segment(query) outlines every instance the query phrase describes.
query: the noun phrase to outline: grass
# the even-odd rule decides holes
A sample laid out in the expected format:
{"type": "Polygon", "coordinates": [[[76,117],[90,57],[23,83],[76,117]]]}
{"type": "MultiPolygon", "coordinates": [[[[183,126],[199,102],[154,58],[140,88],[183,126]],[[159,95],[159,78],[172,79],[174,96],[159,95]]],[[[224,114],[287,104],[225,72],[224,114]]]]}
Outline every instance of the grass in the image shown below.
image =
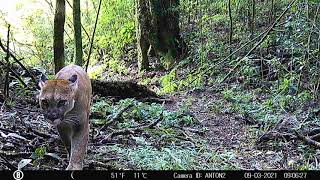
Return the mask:
{"type": "MultiPolygon", "coordinates": [[[[189,115],[185,115],[192,103],[191,99],[187,100],[183,106],[179,111],[173,112],[164,109],[162,105],[151,103],[145,103],[139,102],[133,99],[126,99],[115,103],[109,102],[105,99],[95,102],[92,109],[94,113],[103,111],[109,113],[111,116],[119,110],[129,104],[134,104],[133,108],[123,113],[121,120],[116,125],[112,125],[108,131],[111,129],[119,129],[128,128],[139,125],[149,123],[163,114],[163,119],[155,129],[146,129],[141,133],[128,136],[121,136],[116,138],[122,139],[123,143],[108,146],[107,148],[102,147],[97,152],[109,154],[115,154],[121,159],[112,166],[122,169],[130,168],[134,169],[157,170],[179,170],[202,169],[236,169],[232,162],[235,156],[233,151],[217,152],[209,147],[207,139],[199,135],[188,133],[188,137],[185,137],[185,132],[176,127],[178,126],[183,127],[201,128],[198,121],[189,115]]],[[[93,126],[97,127],[104,124],[93,119],[93,126]]]]}
{"type": "MultiPolygon", "coordinates": [[[[216,113],[219,112],[224,112],[229,109],[229,113],[238,114],[246,118],[250,118],[259,122],[263,125],[258,129],[256,126],[248,127],[246,131],[247,133],[248,139],[252,139],[256,140],[260,136],[266,132],[274,128],[277,123],[286,118],[296,118],[298,122],[295,126],[302,129],[314,127],[320,125],[319,119],[317,115],[317,107],[309,107],[308,104],[312,99],[311,94],[307,91],[303,91],[295,95],[291,95],[288,90],[287,92],[282,91],[283,86],[280,86],[279,90],[274,87],[274,91],[267,93],[260,93],[259,89],[252,89],[248,91],[244,90],[242,86],[237,86],[229,88],[225,88],[220,94],[222,98],[213,105],[211,106],[211,110],[216,113]]],[[[312,170],[319,169],[319,167],[317,156],[317,151],[309,146],[299,143],[293,142],[301,156],[299,160],[294,160],[292,159],[287,161],[288,168],[303,170],[312,170]]],[[[270,147],[265,147],[262,149],[271,149],[275,151],[279,151],[288,145],[288,142],[283,142],[283,139],[277,139],[265,144],[270,147]]],[[[252,148],[257,148],[254,141],[252,141],[253,145],[252,148]]]]}
{"type": "Polygon", "coordinates": [[[235,153],[231,151],[218,152],[212,151],[203,147],[202,149],[195,148],[172,144],[170,146],[162,147],[157,148],[152,145],[145,142],[145,140],[139,137],[134,138],[138,144],[134,146],[114,145],[108,147],[109,152],[116,153],[120,158],[120,159],[115,166],[125,169],[130,168],[138,170],[210,170],[214,169],[217,170],[240,169],[237,165],[233,163],[235,160],[235,153]]]}

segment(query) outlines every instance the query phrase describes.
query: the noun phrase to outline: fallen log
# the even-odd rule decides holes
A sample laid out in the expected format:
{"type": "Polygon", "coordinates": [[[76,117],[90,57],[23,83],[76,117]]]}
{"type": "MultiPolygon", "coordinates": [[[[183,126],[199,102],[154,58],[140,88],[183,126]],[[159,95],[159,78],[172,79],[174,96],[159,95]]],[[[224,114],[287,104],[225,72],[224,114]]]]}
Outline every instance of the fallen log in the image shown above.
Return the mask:
{"type": "MultiPolygon", "coordinates": [[[[151,90],[146,86],[142,85],[140,85],[136,82],[132,81],[107,81],[103,80],[91,79],[92,88],[93,90],[93,94],[94,94],[105,97],[111,97],[115,99],[135,98],[140,100],[152,102],[158,102],[169,101],[171,100],[163,99],[161,97],[151,90]]],[[[35,82],[34,86],[28,88],[32,89],[38,89],[39,91],[38,82],[35,82]]],[[[15,73],[17,78],[21,78],[22,74],[19,74],[22,72],[19,72],[11,71],[15,73]]],[[[36,81],[39,81],[40,77],[42,73],[36,72],[37,76],[36,81]]],[[[24,77],[29,77],[30,74],[25,74],[24,77]]],[[[29,72],[33,71],[29,69],[29,72]]],[[[23,82],[22,78],[21,81],[23,82]]]]}
{"type": "Polygon", "coordinates": [[[148,98],[161,98],[157,94],[149,89],[145,86],[137,84],[136,82],[130,81],[105,81],[93,79],[91,81],[92,84],[93,94],[97,94],[101,96],[108,97],[108,96],[115,97],[120,98],[118,99],[131,98],[135,98],[139,99],[148,98]]]}

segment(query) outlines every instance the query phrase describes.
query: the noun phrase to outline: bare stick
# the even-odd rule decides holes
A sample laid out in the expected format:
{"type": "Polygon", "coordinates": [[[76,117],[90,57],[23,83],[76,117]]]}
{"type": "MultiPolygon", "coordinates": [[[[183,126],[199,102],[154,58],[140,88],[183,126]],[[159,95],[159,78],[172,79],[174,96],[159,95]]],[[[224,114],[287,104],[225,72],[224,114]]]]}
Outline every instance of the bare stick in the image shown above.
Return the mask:
{"type": "Polygon", "coordinates": [[[195,129],[186,127],[174,126],[175,128],[185,131],[187,131],[201,135],[204,135],[205,133],[205,131],[199,129],[195,129]]]}
{"type": "Polygon", "coordinates": [[[54,136],[50,134],[45,133],[38,131],[33,128],[28,128],[28,131],[30,131],[35,135],[37,136],[45,139],[54,138],[54,136]]]}
{"type": "Polygon", "coordinates": [[[98,20],[100,10],[101,6],[101,4],[102,0],[99,1],[98,11],[96,17],[94,28],[94,29],[91,40],[89,52],[88,57],[86,64],[85,71],[86,69],[86,73],[88,68],[88,67],[90,59],[90,58],[92,51],[93,42],[95,33],[98,20]]]}
{"type": "Polygon", "coordinates": [[[0,150],[0,156],[15,158],[16,157],[21,157],[26,158],[31,156],[33,154],[30,152],[8,152],[0,150]]]}
{"type": "MultiPolygon", "coordinates": [[[[36,83],[38,82],[33,74],[19,61],[21,60],[17,60],[19,59],[9,50],[9,53],[10,55],[17,64],[19,64],[22,69],[26,71],[27,75],[31,77],[32,80],[36,83]]],[[[3,44],[2,43],[0,38],[0,46],[3,51],[7,51],[7,50],[3,44]]]]}
{"type": "Polygon", "coordinates": [[[316,134],[312,136],[310,136],[310,139],[317,141],[319,141],[320,139],[320,134],[316,134]]]}
{"type": "MultiPolygon", "coordinates": [[[[215,67],[223,63],[242,49],[248,45],[252,43],[256,40],[258,39],[266,33],[267,33],[268,29],[266,29],[266,30],[254,38],[248,41],[240,47],[234,51],[226,57],[224,59],[220,60],[218,60],[211,63],[214,65],[212,65],[206,69],[202,71],[198,71],[200,72],[196,74],[204,74],[211,70],[215,67]],[[218,63],[215,63],[216,62],[218,63]]],[[[197,79],[198,79],[199,76],[195,76],[197,77],[193,79],[190,83],[192,83],[197,79]]],[[[193,70],[192,74],[194,72],[193,70]]]]}
{"type": "Polygon", "coordinates": [[[5,64],[0,61],[0,65],[4,66],[9,68],[10,72],[12,72],[13,76],[18,80],[19,80],[21,84],[25,87],[27,87],[27,85],[25,83],[17,73],[9,66],[5,64]]]}
{"type": "Polygon", "coordinates": [[[266,132],[257,139],[256,144],[261,144],[259,143],[265,142],[271,140],[278,139],[282,138],[280,139],[288,140],[296,138],[293,134],[289,133],[281,133],[277,131],[274,130],[266,132]]]}
{"type": "Polygon", "coordinates": [[[268,27],[267,31],[264,35],[250,50],[243,58],[239,60],[237,64],[235,65],[233,69],[230,70],[226,76],[222,79],[220,83],[224,82],[238,67],[246,58],[248,56],[265,40],[271,31],[274,27],[286,13],[291,7],[292,5],[296,0],[292,0],[290,4],[288,6],[282,13],[274,22],[270,27],[268,27]]]}
{"type": "Polygon", "coordinates": [[[4,128],[0,127],[0,130],[4,132],[15,133],[17,133],[15,131],[11,130],[8,128],[4,128]]]}
{"type": "Polygon", "coordinates": [[[7,46],[6,55],[5,59],[7,63],[7,70],[5,78],[4,95],[6,100],[9,96],[9,70],[10,72],[9,67],[10,67],[9,56],[10,58],[9,51],[9,45],[10,29],[10,24],[8,25],[7,38],[7,46]]]}
{"type": "MultiPolygon", "coordinates": [[[[213,65],[212,65],[206,69],[196,74],[204,74],[208,72],[214,68],[215,67],[223,63],[235,54],[245,47],[253,42],[259,38],[264,35],[264,38],[261,38],[264,40],[265,39],[272,28],[270,30],[270,27],[272,27],[273,24],[276,25],[277,22],[279,18],[268,28],[263,32],[256,37],[251,40],[247,42],[223,59],[218,61],[217,63],[212,62],[213,65]]],[[[295,1],[296,0],[293,0],[288,7],[280,17],[282,17],[295,1]]],[[[195,76],[195,78],[189,83],[192,83],[199,78],[199,76],[195,76]]],[[[229,72],[227,76],[220,82],[223,82],[231,73],[229,72]]],[[[245,57],[249,55],[248,53],[247,55],[243,57],[240,61],[243,61],[245,57]]],[[[251,50],[249,51],[251,55],[251,53],[256,47],[251,51],[251,50]]],[[[232,73],[235,69],[235,68],[231,70],[232,73]]],[[[240,64],[240,63],[236,65],[237,66],[241,65],[240,64]]],[[[259,44],[257,43],[259,46],[263,41],[259,44]]]]}
{"type": "Polygon", "coordinates": [[[111,124],[119,119],[124,112],[128,110],[135,105],[133,104],[129,104],[129,105],[120,110],[114,117],[103,125],[100,130],[103,130],[104,129],[111,124]]]}
{"type": "Polygon", "coordinates": [[[318,134],[320,134],[320,128],[315,128],[310,130],[309,129],[306,133],[309,135],[307,136],[312,136],[318,134]]]}
{"type": "MultiPolygon", "coordinates": [[[[81,26],[87,36],[89,41],[90,41],[90,36],[84,27],[82,23],[81,22],[81,26]]],[[[73,8],[73,7],[69,1],[67,0],[66,1],[67,3],[72,10],[73,8]]]]}
{"type": "Polygon", "coordinates": [[[152,128],[158,124],[163,118],[163,113],[161,113],[160,117],[158,119],[147,125],[141,126],[134,128],[128,128],[121,130],[115,131],[111,133],[105,138],[102,140],[101,141],[102,144],[104,141],[108,141],[114,137],[120,135],[124,135],[133,134],[137,132],[139,132],[147,128],[152,128]]]}
{"type": "MultiPolygon", "coordinates": [[[[232,49],[232,44],[233,28],[233,21],[232,17],[231,4],[231,0],[228,0],[228,9],[229,17],[230,25],[229,29],[230,27],[229,34],[229,54],[233,53],[232,52],[231,47],[232,49]]],[[[232,56],[230,56],[230,61],[232,58],[232,56]]]]}
{"type": "Polygon", "coordinates": [[[112,119],[107,122],[100,128],[99,127],[97,134],[93,137],[95,138],[100,135],[100,131],[103,130],[110,125],[119,119],[124,112],[128,110],[132,107],[133,107],[133,104],[129,104],[129,105],[120,110],[112,119]]]}
{"type": "Polygon", "coordinates": [[[110,168],[110,165],[103,163],[106,162],[113,161],[121,159],[118,157],[112,157],[114,158],[104,159],[103,160],[104,162],[97,161],[93,161],[89,162],[89,167],[92,166],[95,168],[95,167],[99,167],[107,169],[110,168]]]}
{"type": "MultiPolygon", "coordinates": [[[[49,5],[51,11],[52,12],[50,13],[54,15],[55,11],[53,6],[52,1],[45,0],[48,5],[49,5]]],[[[64,33],[68,36],[69,39],[72,39],[67,31],[64,29],[64,33]]],[[[65,23],[70,27],[71,31],[72,29],[69,24],[69,23],[65,23]]],[[[67,20],[70,22],[70,20],[67,16],[67,20]]],[[[72,25],[72,22],[71,23],[72,25]]]]}
{"type": "Polygon", "coordinates": [[[320,149],[320,143],[311,139],[308,137],[304,136],[298,132],[299,131],[294,130],[295,133],[298,138],[303,141],[312,146],[317,147],[315,148],[320,149]]]}

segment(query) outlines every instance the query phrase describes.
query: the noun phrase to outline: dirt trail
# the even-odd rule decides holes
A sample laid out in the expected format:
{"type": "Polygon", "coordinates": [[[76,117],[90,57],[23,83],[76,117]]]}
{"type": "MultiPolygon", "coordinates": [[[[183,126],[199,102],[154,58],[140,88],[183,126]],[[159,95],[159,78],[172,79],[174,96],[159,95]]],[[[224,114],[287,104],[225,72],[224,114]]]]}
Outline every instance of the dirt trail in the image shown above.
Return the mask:
{"type": "Polygon", "coordinates": [[[295,141],[284,142],[279,144],[275,149],[272,143],[278,143],[276,142],[269,142],[262,144],[256,144],[258,136],[255,132],[255,127],[249,125],[236,114],[224,112],[214,112],[211,107],[218,100],[222,98],[221,94],[213,92],[209,90],[205,90],[200,92],[179,93],[172,96],[176,103],[167,106],[167,108],[173,111],[180,108],[183,108],[184,104],[192,102],[189,108],[191,114],[195,116],[207,130],[204,136],[208,141],[211,150],[224,157],[226,154],[225,163],[232,169],[268,170],[271,169],[293,169],[288,165],[292,162],[302,162],[304,159],[297,149],[297,142],[295,141]]]}

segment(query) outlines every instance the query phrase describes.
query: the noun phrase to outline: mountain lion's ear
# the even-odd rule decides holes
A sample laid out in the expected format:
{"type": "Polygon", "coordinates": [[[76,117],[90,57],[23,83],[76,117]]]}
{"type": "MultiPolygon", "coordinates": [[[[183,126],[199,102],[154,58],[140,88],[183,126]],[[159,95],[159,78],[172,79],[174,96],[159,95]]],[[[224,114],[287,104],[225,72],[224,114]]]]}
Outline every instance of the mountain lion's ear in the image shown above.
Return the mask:
{"type": "Polygon", "coordinates": [[[78,84],[78,78],[76,74],[73,75],[68,79],[70,83],[70,85],[72,88],[76,88],[78,84]]]}
{"type": "Polygon", "coordinates": [[[44,74],[42,74],[39,82],[38,85],[40,88],[41,90],[43,88],[45,84],[48,79],[44,74]]]}

